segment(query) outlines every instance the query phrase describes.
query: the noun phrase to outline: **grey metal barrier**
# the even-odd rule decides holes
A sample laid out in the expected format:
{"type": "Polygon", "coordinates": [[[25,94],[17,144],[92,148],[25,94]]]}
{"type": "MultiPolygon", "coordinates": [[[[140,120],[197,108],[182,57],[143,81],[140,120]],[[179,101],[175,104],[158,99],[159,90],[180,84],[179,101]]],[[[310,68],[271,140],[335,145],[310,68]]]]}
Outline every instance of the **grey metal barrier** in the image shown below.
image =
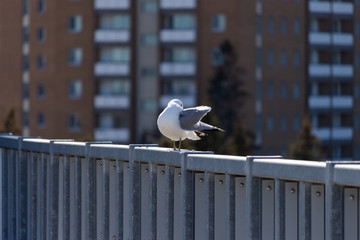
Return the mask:
{"type": "Polygon", "coordinates": [[[85,143],[68,140],[52,140],[37,138],[23,138],[5,134],[0,136],[0,205],[1,239],[112,239],[179,239],[183,240],[194,239],[302,239],[359,239],[359,212],[360,163],[352,162],[317,162],[283,159],[278,156],[260,157],[249,156],[245,157],[216,155],[209,153],[190,151],[176,151],[151,145],[118,145],[106,143],[85,143]]]}

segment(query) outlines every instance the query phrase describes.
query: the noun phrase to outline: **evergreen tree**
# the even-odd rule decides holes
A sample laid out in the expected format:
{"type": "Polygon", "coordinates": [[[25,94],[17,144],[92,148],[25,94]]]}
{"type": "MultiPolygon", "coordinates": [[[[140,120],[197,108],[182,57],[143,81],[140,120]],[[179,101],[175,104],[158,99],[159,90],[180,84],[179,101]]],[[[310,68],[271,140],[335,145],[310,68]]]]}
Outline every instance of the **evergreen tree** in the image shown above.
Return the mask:
{"type": "Polygon", "coordinates": [[[302,126],[302,127],[298,135],[298,141],[290,146],[289,157],[289,158],[293,159],[306,160],[320,160],[324,158],[325,157],[323,152],[322,151],[321,143],[317,138],[317,137],[312,134],[312,127],[309,119],[307,116],[303,119],[302,126]]]}
{"type": "Polygon", "coordinates": [[[3,126],[0,131],[0,132],[5,133],[11,133],[15,135],[21,135],[21,129],[19,129],[16,125],[16,113],[14,108],[11,108],[8,113],[4,121],[3,126]]]}

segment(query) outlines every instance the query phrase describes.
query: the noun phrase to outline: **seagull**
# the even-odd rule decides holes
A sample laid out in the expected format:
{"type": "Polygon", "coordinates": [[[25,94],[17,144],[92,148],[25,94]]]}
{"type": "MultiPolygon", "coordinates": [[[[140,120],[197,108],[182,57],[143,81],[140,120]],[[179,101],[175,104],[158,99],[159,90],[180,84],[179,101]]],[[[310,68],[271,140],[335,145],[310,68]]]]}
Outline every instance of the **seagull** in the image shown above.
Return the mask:
{"type": "Polygon", "coordinates": [[[219,131],[224,132],[224,130],[220,128],[210,125],[200,121],[207,113],[211,111],[211,107],[205,106],[199,106],[191,108],[183,109],[183,103],[178,99],[174,99],[169,102],[167,106],[161,113],[158,117],[157,122],[158,127],[160,132],[166,137],[172,140],[173,144],[174,150],[177,150],[176,146],[175,141],[179,141],[179,146],[178,151],[181,147],[181,141],[187,138],[193,140],[199,140],[202,138],[198,137],[207,135],[201,131],[215,130],[219,131]]]}

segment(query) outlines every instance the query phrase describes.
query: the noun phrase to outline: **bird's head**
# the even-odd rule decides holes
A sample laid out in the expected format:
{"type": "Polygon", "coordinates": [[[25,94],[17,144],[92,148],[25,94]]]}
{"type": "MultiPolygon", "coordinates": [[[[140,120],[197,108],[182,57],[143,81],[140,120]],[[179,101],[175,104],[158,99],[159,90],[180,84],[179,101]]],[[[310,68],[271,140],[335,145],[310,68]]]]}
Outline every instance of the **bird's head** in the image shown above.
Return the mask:
{"type": "Polygon", "coordinates": [[[174,105],[176,105],[182,108],[183,108],[183,106],[182,102],[178,99],[174,99],[172,100],[168,103],[168,107],[174,105]]]}

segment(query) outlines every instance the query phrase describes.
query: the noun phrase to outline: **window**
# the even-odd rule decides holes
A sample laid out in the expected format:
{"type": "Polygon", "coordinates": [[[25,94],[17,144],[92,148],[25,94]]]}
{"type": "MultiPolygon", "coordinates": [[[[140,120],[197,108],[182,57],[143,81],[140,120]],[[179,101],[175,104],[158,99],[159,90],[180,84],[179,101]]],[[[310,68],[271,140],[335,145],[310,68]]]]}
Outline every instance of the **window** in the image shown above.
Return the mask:
{"type": "Polygon", "coordinates": [[[111,95],[129,95],[130,93],[130,82],[129,80],[111,79],[105,79],[100,82],[99,90],[99,94],[102,95],[108,96],[111,95]]]}
{"type": "Polygon", "coordinates": [[[195,61],[195,53],[194,49],[186,47],[173,47],[175,48],[167,49],[164,54],[165,61],[170,62],[191,62],[195,61]]]}
{"type": "Polygon", "coordinates": [[[256,18],[256,33],[261,35],[262,31],[262,17],[261,15],[257,15],[256,18]]]}
{"type": "Polygon", "coordinates": [[[167,81],[164,85],[164,94],[169,95],[183,95],[181,96],[188,95],[194,95],[196,92],[196,86],[194,82],[195,81],[184,79],[175,79],[177,80],[167,81]]]}
{"type": "Polygon", "coordinates": [[[281,49],[281,65],[282,67],[286,67],[287,65],[287,52],[284,48],[282,51],[281,49]]]}
{"type": "Polygon", "coordinates": [[[356,68],[359,68],[360,64],[360,53],[359,52],[355,52],[354,57],[354,64],[356,68]]]}
{"type": "Polygon", "coordinates": [[[281,126],[281,131],[284,132],[288,131],[287,130],[287,117],[284,115],[282,115],[281,118],[281,124],[280,128],[281,126]]]}
{"type": "Polygon", "coordinates": [[[281,20],[281,32],[283,35],[287,34],[287,19],[284,17],[282,17],[281,20]]]}
{"type": "Polygon", "coordinates": [[[23,2],[23,15],[28,15],[29,13],[29,0],[25,0],[21,1],[23,2]]]}
{"type": "Polygon", "coordinates": [[[359,99],[360,97],[360,84],[359,83],[355,83],[354,88],[354,97],[355,99],[359,99]]]}
{"type": "Polygon", "coordinates": [[[38,56],[37,59],[37,69],[41,71],[42,70],[44,70],[45,66],[45,56],[41,55],[42,56],[38,56]]]}
{"type": "Polygon", "coordinates": [[[274,54],[272,49],[269,49],[267,53],[267,60],[268,66],[272,66],[270,67],[274,66],[274,54]]]}
{"type": "Polygon", "coordinates": [[[360,128],[360,123],[359,114],[355,114],[354,117],[354,128],[355,130],[359,130],[360,128]]]}
{"type": "Polygon", "coordinates": [[[274,130],[274,119],[272,115],[270,115],[269,117],[268,115],[267,122],[267,131],[269,132],[273,132],[274,130]]]}
{"type": "Polygon", "coordinates": [[[298,17],[295,17],[294,20],[293,27],[293,31],[295,35],[299,35],[300,33],[300,21],[298,17]]]}
{"type": "Polygon", "coordinates": [[[359,36],[360,34],[360,20],[359,22],[358,20],[354,22],[354,34],[355,36],[359,36]]]}
{"type": "Polygon", "coordinates": [[[300,87],[298,83],[294,83],[293,88],[293,98],[297,100],[300,98],[300,87]]]}
{"type": "Polygon", "coordinates": [[[100,16],[100,28],[103,29],[109,29],[126,30],[130,28],[130,20],[129,15],[125,14],[104,14],[100,16]]]}
{"type": "Polygon", "coordinates": [[[281,97],[282,99],[286,99],[287,97],[287,88],[286,83],[282,82],[284,83],[281,83],[281,97]]]}
{"type": "Polygon", "coordinates": [[[71,131],[79,131],[81,128],[80,119],[81,118],[77,115],[72,114],[68,116],[68,129],[71,131]]]}
{"type": "Polygon", "coordinates": [[[45,29],[43,28],[38,28],[37,34],[37,38],[38,42],[44,42],[45,40],[45,29]]]}
{"type": "Polygon", "coordinates": [[[157,2],[152,2],[148,1],[150,2],[145,2],[141,3],[141,10],[144,12],[157,12],[158,7],[157,6],[157,2]]]}
{"type": "Polygon", "coordinates": [[[214,32],[224,32],[226,28],[226,16],[222,14],[218,14],[211,17],[211,30],[214,32]]]}
{"type": "Polygon", "coordinates": [[[300,129],[300,119],[298,115],[296,115],[295,117],[294,115],[293,122],[293,128],[295,132],[298,132],[300,129]]]}
{"type": "Polygon", "coordinates": [[[143,45],[156,45],[158,41],[157,34],[151,33],[149,34],[143,34],[141,37],[141,41],[143,45]]]}
{"type": "Polygon", "coordinates": [[[44,128],[45,126],[45,117],[43,113],[38,113],[37,118],[37,126],[40,128],[44,128]]]}
{"type": "Polygon", "coordinates": [[[164,27],[167,29],[194,29],[195,27],[195,20],[193,15],[187,14],[176,14],[174,15],[173,15],[165,17],[164,22],[164,27]]]}
{"type": "Polygon", "coordinates": [[[257,81],[256,84],[256,100],[257,100],[261,101],[262,99],[262,83],[261,81],[257,81]]]}
{"type": "Polygon", "coordinates": [[[274,21],[273,17],[269,16],[271,17],[268,17],[267,26],[268,33],[273,34],[275,30],[274,29],[274,21]]]}
{"type": "Polygon", "coordinates": [[[75,80],[68,83],[68,97],[71,99],[80,99],[82,95],[82,82],[79,80],[75,80]]]}
{"type": "Polygon", "coordinates": [[[295,51],[294,49],[293,56],[293,64],[295,67],[299,67],[300,65],[300,52],[297,48],[295,51]]]}
{"type": "Polygon", "coordinates": [[[74,16],[70,16],[68,19],[68,31],[72,33],[76,33],[81,32],[82,28],[82,16],[78,15],[74,16]]]}
{"type": "Polygon", "coordinates": [[[268,99],[273,99],[274,93],[274,87],[273,83],[268,83],[267,94],[268,99]]]}
{"type": "Polygon", "coordinates": [[[80,48],[73,48],[68,51],[68,64],[71,66],[77,66],[81,65],[82,61],[82,49],[80,48]]]}
{"type": "Polygon", "coordinates": [[[37,98],[40,99],[44,99],[45,97],[45,88],[43,84],[39,84],[37,87],[37,98]]]}
{"type": "Polygon", "coordinates": [[[44,13],[45,11],[45,0],[38,0],[37,7],[37,9],[38,13],[44,13]]]}
{"type": "Polygon", "coordinates": [[[27,55],[23,55],[23,65],[22,63],[23,67],[23,71],[28,71],[29,69],[29,56],[27,55]]]}
{"type": "Polygon", "coordinates": [[[158,107],[157,104],[157,100],[151,99],[145,99],[147,100],[142,100],[141,103],[141,109],[144,111],[149,112],[153,112],[157,111],[158,107]]]}
{"type": "Polygon", "coordinates": [[[217,48],[213,48],[215,49],[212,49],[211,56],[211,62],[213,66],[218,66],[222,65],[224,60],[223,58],[223,54],[221,50],[217,48]]]}
{"type": "Polygon", "coordinates": [[[146,77],[155,76],[157,75],[157,68],[155,67],[143,67],[142,69],[141,67],[140,73],[142,77],[146,77]]]}
{"type": "Polygon", "coordinates": [[[23,127],[28,127],[29,125],[29,113],[27,111],[23,111],[23,127]]]}
{"type": "Polygon", "coordinates": [[[24,99],[28,99],[29,97],[29,83],[24,83],[23,86],[23,97],[24,99]]]}
{"type": "Polygon", "coordinates": [[[257,67],[261,68],[262,66],[262,49],[260,48],[256,48],[256,67],[257,67]]]}
{"type": "Polygon", "coordinates": [[[128,63],[130,60],[130,49],[127,47],[102,47],[100,50],[100,61],[103,62],[117,62],[128,63]]]}
{"type": "Polygon", "coordinates": [[[29,41],[29,28],[28,27],[24,27],[23,30],[23,43],[28,43],[29,41]]]}

